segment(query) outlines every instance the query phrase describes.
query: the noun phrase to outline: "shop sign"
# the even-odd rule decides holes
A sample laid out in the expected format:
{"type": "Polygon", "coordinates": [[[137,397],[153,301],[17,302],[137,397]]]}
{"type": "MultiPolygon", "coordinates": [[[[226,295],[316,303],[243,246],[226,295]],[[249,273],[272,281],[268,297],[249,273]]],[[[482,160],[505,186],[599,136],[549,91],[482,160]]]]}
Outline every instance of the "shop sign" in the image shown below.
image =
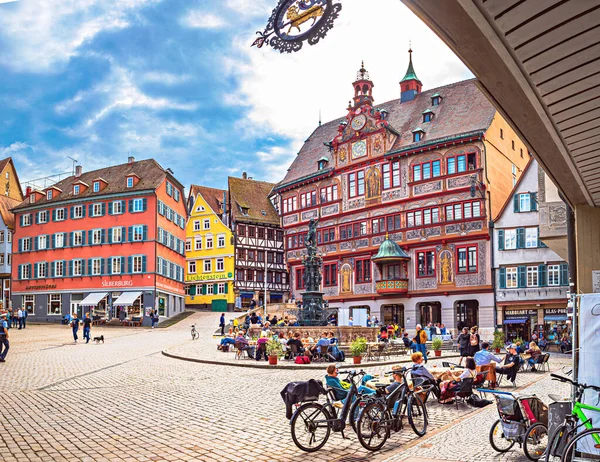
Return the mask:
{"type": "Polygon", "coordinates": [[[232,279],[233,275],[232,271],[227,273],[213,273],[205,274],[187,275],[186,281],[206,281],[221,280],[232,279]]]}
{"type": "Polygon", "coordinates": [[[567,309],[565,308],[553,308],[549,309],[545,309],[544,312],[545,315],[562,315],[567,314],[567,309]]]}
{"type": "Polygon", "coordinates": [[[26,285],[25,290],[45,290],[56,289],[57,286],[54,284],[45,284],[47,285],[43,285],[27,286],[26,285]]]}
{"type": "Polygon", "coordinates": [[[182,288],[168,285],[157,282],[156,285],[159,289],[160,288],[174,292],[180,294],[185,294],[185,292],[182,288]]]}
{"type": "Polygon", "coordinates": [[[600,272],[599,270],[595,270],[593,271],[592,272],[592,292],[595,293],[600,293],[600,272]]]}
{"type": "Polygon", "coordinates": [[[510,317],[519,318],[530,316],[534,316],[537,315],[537,310],[533,309],[529,309],[531,310],[505,310],[504,313],[506,319],[510,319],[510,317]]]}
{"type": "Polygon", "coordinates": [[[133,281],[131,280],[115,280],[117,281],[109,280],[102,280],[102,287],[126,287],[133,286],[133,281]]]}

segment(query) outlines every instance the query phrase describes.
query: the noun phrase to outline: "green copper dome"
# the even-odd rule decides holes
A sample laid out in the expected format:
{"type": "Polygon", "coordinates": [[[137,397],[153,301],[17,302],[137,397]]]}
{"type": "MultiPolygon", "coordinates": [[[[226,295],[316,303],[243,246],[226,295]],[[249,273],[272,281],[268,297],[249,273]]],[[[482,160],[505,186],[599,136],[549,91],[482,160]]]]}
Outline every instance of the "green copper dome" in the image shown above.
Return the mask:
{"type": "Polygon", "coordinates": [[[406,260],[411,259],[401,248],[397,243],[387,237],[386,240],[380,244],[378,254],[371,258],[373,261],[400,260],[406,260]]]}

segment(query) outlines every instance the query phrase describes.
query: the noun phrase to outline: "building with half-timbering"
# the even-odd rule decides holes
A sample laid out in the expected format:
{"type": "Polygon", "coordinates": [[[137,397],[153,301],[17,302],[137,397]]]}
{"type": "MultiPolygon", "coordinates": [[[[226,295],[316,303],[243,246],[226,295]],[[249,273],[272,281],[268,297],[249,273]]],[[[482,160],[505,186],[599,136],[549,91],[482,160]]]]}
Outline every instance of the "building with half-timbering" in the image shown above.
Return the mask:
{"type": "Polygon", "coordinates": [[[274,189],[285,233],[286,254],[290,272],[292,293],[298,300],[303,289],[302,267],[303,243],[309,220],[318,217],[318,243],[323,262],[322,289],[331,307],[337,308],[342,323],[351,317],[364,320],[366,313],[413,330],[417,323],[441,322],[451,329],[477,325],[490,335],[497,322],[494,316],[493,256],[488,223],[500,210],[529,160],[529,153],[523,143],[472,80],[464,81],[425,91],[413,68],[411,55],[407,72],[401,81],[399,98],[375,105],[373,93],[374,84],[363,65],[352,85],[354,95],[343,117],[318,126],[302,147],[283,180],[274,189]]]}

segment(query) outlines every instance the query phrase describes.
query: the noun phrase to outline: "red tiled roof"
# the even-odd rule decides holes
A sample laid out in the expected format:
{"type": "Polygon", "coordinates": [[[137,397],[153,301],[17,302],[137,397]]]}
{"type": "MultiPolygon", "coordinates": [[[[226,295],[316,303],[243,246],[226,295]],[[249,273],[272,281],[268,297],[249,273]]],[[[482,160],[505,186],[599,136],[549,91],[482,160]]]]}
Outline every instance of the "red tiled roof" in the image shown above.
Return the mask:
{"type": "Polygon", "coordinates": [[[279,225],[280,221],[279,217],[269,198],[269,196],[275,184],[256,180],[230,177],[228,179],[232,219],[236,221],[243,222],[249,222],[279,225]],[[242,212],[243,208],[248,210],[247,215],[242,212]]]}
{"type": "Polygon", "coordinates": [[[221,215],[222,211],[220,206],[218,205],[222,203],[224,192],[226,196],[226,201],[228,201],[228,196],[227,191],[215,188],[213,188],[197,185],[191,185],[190,190],[190,195],[195,197],[201,195],[207,203],[216,214],[221,215]]]}
{"type": "MultiPolygon", "coordinates": [[[[388,111],[387,120],[392,128],[400,134],[392,150],[397,150],[419,145],[461,134],[488,130],[496,111],[485,95],[477,87],[475,78],[440,87],[431,89],[416,95],[414,100],[402,103],[399,98],[380,104],[374,104],[374,107],[388,111]],[[424,140],[414,144],[412,130],[420,126],[425,132],[424,140]],[[424,123],[422,112],[429,108],[434,114],[433,121],[424,123]],[[440,105],[432,107],[430,97],[438,92],[442,99],[440,105]]],[[[294,160],[285,177],[278,185],[284,185],[317,172],[318,168],[317,161],[322,157],[327,157],[332,161],[332,155],[324,144],[338,135],[338,126],[346,117],[342,117],[326,123],[316,129],[309,137],[294,160]]]]}

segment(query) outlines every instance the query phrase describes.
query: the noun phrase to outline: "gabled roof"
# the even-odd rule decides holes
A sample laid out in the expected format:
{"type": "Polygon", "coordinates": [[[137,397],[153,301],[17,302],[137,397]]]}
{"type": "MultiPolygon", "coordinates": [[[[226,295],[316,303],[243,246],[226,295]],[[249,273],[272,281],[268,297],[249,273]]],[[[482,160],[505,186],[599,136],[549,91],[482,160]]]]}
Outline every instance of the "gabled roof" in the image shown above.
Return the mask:
{"type": "Polygon", "coordinates": [[[159,187],[168,176],[169,180],[181,188],[180,183],[171,176],[153,159],[148,159],[139,161],[112,166],[88,172],[84,172],[78,177],[70,176],[53,185],[63,191],[59,194],[54,195],[49,201],[46,196],[32,204],[25,200],[13,210],[23,209],[33,206],[37,207],[41,205],[54,203],[76,198],[84,199],[111,194],[149,190],[154,190],[159,187]],[[73,196],[73,185],[79,183],[88,185],[98,177],[104,178],[108,185],[99,192],[95,192],[89,187],[76,196],[73,196]],[[139,175],[140,181],[129,189],[126,185],[126,177],[133,173],[139,175]]]}
{"type": "Polygon", "coordinates": [[[228,179],[232,219],[235,221],[260,223],[280,225],[280,220],[276,211],[269,198],[270,193],[276,184],[256,180],[230,177],[228,179]],[[241,208],[246,208],[248,212],[248,216],[243,214],[241,208]]]}
{"type": "MultiPolygon", "coordinates": [[[[477,87],[475,78],[425,91],[416,95],[413,100],[402,103],[399,98],[380,104],[375,104],[374,107],[389,112],[386,118],[393,130],[400,134],[391,151],[409,148],[437,140],[447,139],[458,135],[477,132],[485,132],[490,126],[496,111],[485,95],[477,87]],[[423,111],[431,107],[431,98],[435,93],[443,97],[443,102],[435,108],[435,118],[428,124],[426,137],[422,142],[414,143],[411,131],[423,123],[423,111]]],[[[341,122],[346,122],[346,118],[342,117],[326,123],[315,129],[305,142],[279,186],[285,185],[318,172],[317,160],[323,156],[330,156],[329,148],[324,145],[338,135],[338,128],[341,122]]]]}
{"type": "Polygon", "coordinates": [[[2,195],[0,198],[0,215],[6,226],[10,229],[14,229],[15,225],[15,221],[14,214],[11,210],[15,207],[19,205],[21,201],[2,195]]]}
{"type": "Polygon", "coordinates": [[[534,159],[531,155],[528,162],[521,172],[521,174],[512,190],[507,197],[507,198],[501,209],[493,220],[495,222],[499,220],[504,212],[508,205],[512,203],[514,194],[519,190],[520,186],[532,164],[535,164],[534,159]]]}
{"type": "MultiPolygon", "coordinates": [[[[213,212],[220,216],[221,214],[219,205],[223,200],[223,195],[226,194],[226,201],[228,201],[228,193],[224,190],[197,185],[191,185],[190,190],[190,196],[193,196],[195,202],[195,198],[200,194],[213,211],[213,212]]],[[[189,214],[193,213],[192,209],[189,214]]]]}

